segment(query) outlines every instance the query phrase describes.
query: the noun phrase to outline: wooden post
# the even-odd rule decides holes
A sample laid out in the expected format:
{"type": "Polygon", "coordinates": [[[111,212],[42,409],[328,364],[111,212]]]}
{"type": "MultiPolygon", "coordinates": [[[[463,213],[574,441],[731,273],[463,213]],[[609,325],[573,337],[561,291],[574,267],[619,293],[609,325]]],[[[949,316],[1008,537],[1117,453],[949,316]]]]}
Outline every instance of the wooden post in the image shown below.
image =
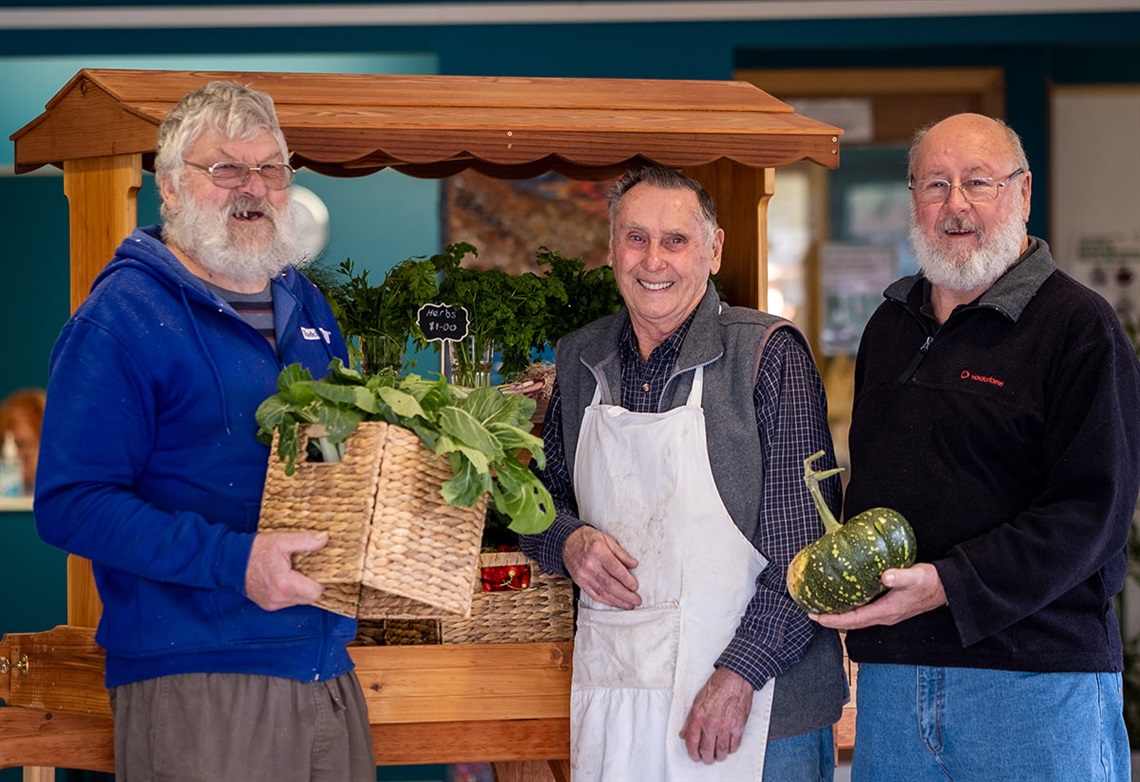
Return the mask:
{"type": "MultiPolygon", "coordinates": [[[[73,312],[85,298],[96,276],[110,260],[119,244],[137,225],[137,194],[142,182],[142,155],[134,154],[64,160],[64,192],[69,201],[70,251],[71,264],[70,297],[73,312]]],[[[101,609],[89,561],[70,555],[67,564],[68,587],[67,608],[69,625],[92,627],[97,625],[101,609]]]]}
{"type": "Polygon", "coordinates": [[[725,296],[730,304],[767,310],[767,217],[768,203],[775,189],[775,168],[756,169],[743,166],[723,157],[712,164],[684,168],[684,173],[700,182],[717,203],[719,223],[726,233],[721,269],[718,275],[722,282],[725,296]]]}
{"type": "Polygon", "coordinates": [[[64,161],[64,189],[70,208],[71,302],[73,312],[87,296],[93,280],[110,260],[120,243],[137,225],[137,194],[142,182],[141,154],[69,160],[64,161]]]}

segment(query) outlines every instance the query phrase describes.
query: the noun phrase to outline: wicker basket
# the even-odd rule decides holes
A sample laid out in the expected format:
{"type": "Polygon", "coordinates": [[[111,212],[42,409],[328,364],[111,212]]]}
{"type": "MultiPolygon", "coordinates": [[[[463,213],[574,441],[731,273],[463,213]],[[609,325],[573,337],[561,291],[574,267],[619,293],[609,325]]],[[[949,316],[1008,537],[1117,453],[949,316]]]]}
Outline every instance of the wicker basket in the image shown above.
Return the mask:
{"type": "Polygon", "coordinates": [[[543,573],[536,564],[520,552],[481,553],[474,583],[471,615],[465,618],[451,617],[418,620],[396,619],[360,623],[357,643],[363,645],[396,645],[549,642],[570,641],[574,637],[574,603],[572,583],[569,579],[543,573]],[[530,564],[531,572],[530,587],[514,591],[484,592],[478,582],[479,568],[512,564],[530,564]]]}
{"type": "MultiPolygon", "coordinates": [[[[318,605],[336,613],[361,618],[469,616],[473,594],[473,581],[486,511],[486,495],[471,508],[453,507],[443,501],[439,487],[452,476],[448,460],[431,452],[411,430],[381,422],[364,422],[348,437],[343,461],[335,463],[297,461],[295,475],[286,476],[284,463],[277,455],[276,433],[270,456],[259,522],[260,530],[312,530],[329,532],[329,542],[322,550],[294,555],[297,570],[326,586],[318,605]]],[[[298,452],[304,454],[308,435],[301,432],[298,452]]]]}

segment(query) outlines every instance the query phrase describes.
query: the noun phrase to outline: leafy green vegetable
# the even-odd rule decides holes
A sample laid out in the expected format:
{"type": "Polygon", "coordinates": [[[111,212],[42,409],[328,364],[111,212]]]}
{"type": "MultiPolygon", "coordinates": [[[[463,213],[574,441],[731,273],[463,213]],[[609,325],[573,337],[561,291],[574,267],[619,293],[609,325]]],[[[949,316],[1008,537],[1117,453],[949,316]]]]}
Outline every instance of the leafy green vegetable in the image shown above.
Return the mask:
{"type": "Polygon", "coordinates": [[[409,258],[397,264],[388,271],[380,285],[373,285],[369,282],[367,269],[357,272],[351,259],[347,259],[337,267],[345,281],[324,289],[343,333],[350,341],[356,337],[362,367],[365,372],[375,373],[387,368],[397,372],[402,368],[403,355],[409,336],[422,337],[415,319],[420,305],[433,300],[438,290],[437,269],[447,257],[446,253],[429,259],[409,258]]]}
{"type": "Polygon", "coordinates": [[[499,350],[502,361],[501,374],[506,378],[525,370],[535,350],[540,352],[566,334],[602,316],[619,311],[623,303],[609,266],[587,270],[581,259],[567,257],[544,246],[536,252],[536,262],[546,273],[509,274],[499,269],[480,269],[462,265],[468,256],[479,257],[477,248],[461,241],[449,245],[439,254],[409,258],[393,267],[378,286],[369,282],[367,269],[358,272],[351,259],[342,262],[334,273],[323,266],[309,270],[309,276],[325,293],[344,334],[366,374],[389,368],[398,373],[402,368],[404,347],[411,338],[421,350],[429,344],[415,320],[420,307],[430,302],[466,308],[469,322],[469,338],[454,345],[458,385],[474,387],[476,372],[489,373],[492,354],[499,350]]]}
{"type": "Polygon", "coordinates": [[[468,253],[478,256],[477,250],[467,243],[449,245],[451,252],[434,258],[440,262],[437,269],[441,274],[438,298],[441,302],[466,308],[470,322],[468,340],[457,345],[455,351],[459,373],[458,383],[467,384],[464,379],[483,368],[478,365],[488,363],[492,352],[497,349],[501,351],[503,376],[520,371],[526,367],[533,349],[542,347],[546,342],[547,301],[551,297],[566,299],[557,280],[548,281],[533,273],[511,274],[498,269],[479,269],[460,265],[468,253]]]}
{"type": "Polygon", "coordinates": [[[317,423],[325,428],[324,438],[313,438],[328,461],[340,460],[336,450],[343,454],[343,443],[361,421],[383,421],[413,430],[432,451],[448,457],[454,475],[442,486],[442,496],[449,505],[469,507],[488,491],[497,510],[510,519],[509,529],[528,535],[545,530],[554,518],[554,505],[548,491],[519,459],[520,452],[529,451],[539,468],[546,466],[541,439],[530,433],[535,401],[521,394],[505,394],[491,387],[469,390],[447,384],[443,379],[432,381],[413,374],[402,376],[389,372],[365,375],[345,367],[339,359],[332,360],[328,377],[317,381],[299,363],[288,366],[278,375],[278,393],[263,401],[256,412],[259,440],[269,445],[275,429],[278,433],[278,454],[292,476],[298,456],[300,425],[317,423]]]}
{"type": "Polygon", "coordinates": [[[547,284],[546,319],[543,336],[547,343],[554,345],[559,339],[599,318],[618,312],[624,304],[610,266],[602,266],[587,270],[581,258],[569,258],[542,245],[535,256],[539,267],[548,266],[544,278],[547,284]]]}

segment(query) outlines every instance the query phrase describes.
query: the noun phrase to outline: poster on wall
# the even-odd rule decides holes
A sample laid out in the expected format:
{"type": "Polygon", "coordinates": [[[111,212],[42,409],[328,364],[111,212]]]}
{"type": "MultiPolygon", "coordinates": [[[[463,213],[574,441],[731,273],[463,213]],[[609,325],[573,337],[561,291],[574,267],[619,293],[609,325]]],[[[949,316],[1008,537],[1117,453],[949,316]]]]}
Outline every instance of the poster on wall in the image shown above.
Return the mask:
{"type": "Polygon", "coordinates": [[[1051,91],[1050,245],[1058,266],[1102,295],[1114,308],[1135,344],[1140,344],[1140,158],[1140,84],[1056,86],[1051,91]]]}
{"type": "Polygon", "coordinates": [[[832,242],[824,245],[821,250],[822,284],[824,300],[824,320],[821,338],[821,350],[825,356],[855,355],[864,328],[871,315],[882,301],[882,291],[895,279],[897,266],[895,247],[832,242]]]}
{"type": "Polygon", "coordinates": [[[1073,260],[1072,268],[1074,277],[1100,294],[1112,305],[1135,343],[1140,335],[1140,231],[1129,234],[1094,234],[1082,235],[1075,239],[1068,256],[1073,260]]]}

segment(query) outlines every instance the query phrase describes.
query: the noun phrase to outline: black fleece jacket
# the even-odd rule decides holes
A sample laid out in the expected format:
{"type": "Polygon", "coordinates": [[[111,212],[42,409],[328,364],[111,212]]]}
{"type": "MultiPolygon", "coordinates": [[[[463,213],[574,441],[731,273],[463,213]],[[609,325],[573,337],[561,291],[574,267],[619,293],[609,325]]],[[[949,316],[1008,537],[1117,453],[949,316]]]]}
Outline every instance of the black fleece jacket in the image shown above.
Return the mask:
{"type": "Polygon", "coordinates": [[[936,565],[950,604],[893,626],[851,631],[847,636],[848,653],[855,661],[1031,671],[1121,671],[1123,650],[1111,598],[1122,589],[1127,566],[1126,541],[1140,485],[1140,365],[1114,311],[1105,300],[1056,268],[1045,242],[1035,239],[1018,263],[976,301],[956,309],[940,328],[930,315],[928,283],[919,275],[893,283],[865,331],[857,358],[855,399],[850,433],[851,479],[844,506],[847,518],[875,505],[898,509],[915,528],[919,561],[936,565]]]}

